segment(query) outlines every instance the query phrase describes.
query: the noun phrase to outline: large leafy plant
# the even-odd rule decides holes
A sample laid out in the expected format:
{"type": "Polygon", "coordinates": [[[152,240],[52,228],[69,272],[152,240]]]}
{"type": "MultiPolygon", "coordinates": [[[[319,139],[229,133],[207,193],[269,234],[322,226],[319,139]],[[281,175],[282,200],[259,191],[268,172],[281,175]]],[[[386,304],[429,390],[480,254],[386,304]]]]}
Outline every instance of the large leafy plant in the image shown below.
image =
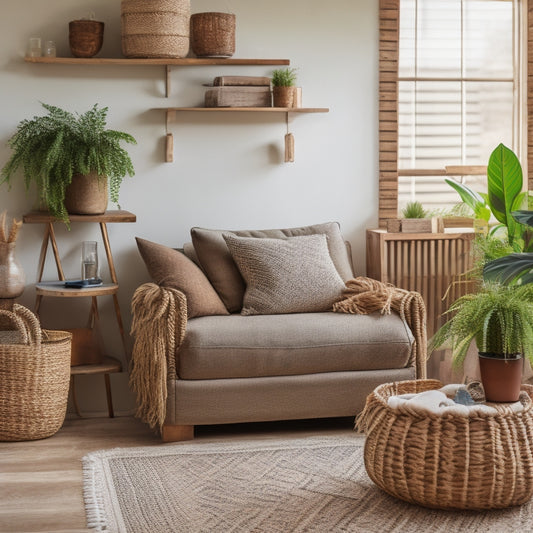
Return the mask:
{"type": "Polygon", "coordinates": [[[492,215],[498,223],[491,228],[490,235],[495,236],[503,234],[503,238],[508,240],[509,244],[515,252],[524,251],[531,246],[531,233],[528,228],[514,218],[512,213],[524,207],[527,201],[527,192],[522,191],[523,185],[523,175],[521,165],[519,160],[512,150],[500,143],[491,154],[487,166],[487,193],[477,193],[467,186],[448,178],[444,180],[458,192],[462,200],[473,210],[475,218],[488,222],[492,215]]]}
{"type": "Polygon", "coordinates": [[[86,174],[94,172],[102,179],[109,179],[110,199],[117,204],[120,186],[125,175],[134,176],[134,170],[132,162],[127,152],[120,145],[121,141],[129,143],[137,143],[130,134],[114,130],[106,129],[108,107],[99,108],[97,103],[88,111],[82,114],[74,114],[57,107],[42,103],[48,114],[24,120],[19,123],[16,133],[7,142],[13,151],[12,155],[1,171],[1,182],[10,184],[19,168],[23,171],[26,189],[34,182],[37,186],[40,197],[52,215],[61,220],[68,221],[68,214],[64,205],[65,193],[75,173],[86,174]]]}
{"type": "Polygon", "coordinates": [[[434,350],[448,343],[451,347],[454,367],[459,368],[463,363],[471,342],[475,339],[479,351],[489,353],[504,358],[520,353],[533,362],[533,284],[518,286],[508,286],[497,283],[484,283],[476,293],[464,295],[454,302],[445,314],[452,316],[435,334],[430,343],[430,351],[434,350]]]}

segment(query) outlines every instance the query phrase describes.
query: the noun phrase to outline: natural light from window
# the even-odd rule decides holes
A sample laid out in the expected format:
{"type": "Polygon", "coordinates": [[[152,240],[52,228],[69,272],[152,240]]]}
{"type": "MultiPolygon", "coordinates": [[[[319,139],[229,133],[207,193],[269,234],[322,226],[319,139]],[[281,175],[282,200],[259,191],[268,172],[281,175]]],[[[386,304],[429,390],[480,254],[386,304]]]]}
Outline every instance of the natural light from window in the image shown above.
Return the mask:
{"type": "Polygon", "coordinates": [[[481,191],[486,191],[486,177],[483,173],[491,151],[501,142],[516,150],[519,145],[519,106],[518,13],[518,0],[400,0],[400,36],[398,125],[399,209],[409,201],[418,200],[428,209],[449,208],[458,202],[458,196],[444,181],[445,176],[454,177],[481,191]]]}

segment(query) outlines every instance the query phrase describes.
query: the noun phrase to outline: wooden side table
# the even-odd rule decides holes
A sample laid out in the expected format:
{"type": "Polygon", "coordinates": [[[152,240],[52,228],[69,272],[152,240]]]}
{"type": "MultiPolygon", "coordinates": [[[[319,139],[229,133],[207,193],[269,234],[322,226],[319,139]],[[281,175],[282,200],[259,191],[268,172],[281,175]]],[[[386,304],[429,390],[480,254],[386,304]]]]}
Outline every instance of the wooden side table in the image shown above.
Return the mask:
{"type": "MultiPolygon", "coordinates": [[[[93,329],[99,321],[97,297],[110,295],[113,299],[116,318],[126,360],[129,363],[129,357],[123,323],[117,294],[119,286],[111,250],[107,228],[107,223],[129,223],[136,222],[136,215],[122,210],[107,211],[102,215],[70,215],[70,222],[99,223],[111,279],[111,283],[106,283],[97,287],[88,287],[80,289],[64,288],[65,278],[58,249],[54,228],[54,224],[58,221],[46,212],[31,212],[23,216],[23,223],[36,223],[45,224],[45,232],[43,238],[38,266],[38,281],[36,285],[36,296],[35,313],[39,315],[43,298],[48,297],[71,298],[91,298],[91,308],[89,316],[89,321],[93,329]],[[58,275],[58,281],[42,281],[47,252],[49,244],[51,245],[58,275]]],[[[77,414],[81,416],[75,392],[75,375],[104,374],[108,411],[109,417],[114,417],[112,398],[109,374],[123,371],[121,361],[109,356],[105,356],[101,363],[75,366],[71,367],[71,388],[73,401],[77,414]]]]}

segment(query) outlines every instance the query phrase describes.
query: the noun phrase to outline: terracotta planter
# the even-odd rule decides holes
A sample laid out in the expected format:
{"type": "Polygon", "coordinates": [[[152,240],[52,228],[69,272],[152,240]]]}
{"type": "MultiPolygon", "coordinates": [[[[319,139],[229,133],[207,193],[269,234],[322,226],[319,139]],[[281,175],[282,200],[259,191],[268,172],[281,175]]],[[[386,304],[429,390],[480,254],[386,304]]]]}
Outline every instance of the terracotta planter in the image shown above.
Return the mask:
{"type": "Polygon", "coordinates": [[[491,354],[479,352],[479,360],[481,379],[484,388],[486,401],[493,402],[514,402],[518,400],[522,380],[523,368],[523,357],[518,353],[514,359],[504,359],[498,354],[491,354]]]}
{"type": "Polygon", "coordinates": [[[275,86],[273,89],[273,107],[290,108],[295,106],[295,87],[284,87],[275,86]]]}
{"type": "Polygon", "coordinates": [[[106,211],[108,202],[108,178],[100,177],[94,172],[87,175],[77,174],[74,175],[71,183],[66,191],[65,200],[65,206],[69,214],[93,215],[102,214],[106,211]]]}
{"type": "Polygon", "coordinates": [[[7,242],[0,242],[0,298],[7,299],[16,298],[23,293],[25,286],[25,275],[15,255],[15,242],[5,243],[7,242]]]}

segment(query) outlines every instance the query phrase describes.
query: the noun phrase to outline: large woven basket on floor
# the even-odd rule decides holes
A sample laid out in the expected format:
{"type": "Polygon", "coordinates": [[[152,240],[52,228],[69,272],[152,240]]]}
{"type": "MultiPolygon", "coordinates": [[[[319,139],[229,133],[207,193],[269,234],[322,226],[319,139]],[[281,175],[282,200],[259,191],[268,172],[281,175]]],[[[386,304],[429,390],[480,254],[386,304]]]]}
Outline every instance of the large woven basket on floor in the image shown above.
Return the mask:
{"type": "Polygon", "coordinates": [[[377,485],[390,494],[408,502],[441,509],[493,509],[522,504],[532,497],[533,488],[533,386],[523,384],[522,389],[527,393],[525,409],[517,413],[512,411],[509,405],[500,404],[501,412],[495,415],[487,414],[472,416],[422,414],[406,407],[390,408],[387,401],[390,396],[439,389],[443,384],[435,380],[420,380],[393,383],[381,385],[368,397],[365,409],[358,419],[358,427],[367,433],[364,455],[366,469],[369,476],[377,485]]]}
{"type": "Polygon", "coordinates": [[[131,58],[182,58],[187,56],[189,48],[190,18],[190,0],[121,0],[121,31],[123,56],[131,58]]]}
{"type": "Polygon", "coordinates": [[[48,437],[56,433],[64,421],[67,405],[70,378],[71,334],[67,332],[41,330],[39,322],[33,313],[21,305],[15,304],[12,312],[0,310],[3,324],[7,316],[14,325],[15,329],[8,331],[0,331],[0,440],[7,441],[33,440],[48,437]]]}

